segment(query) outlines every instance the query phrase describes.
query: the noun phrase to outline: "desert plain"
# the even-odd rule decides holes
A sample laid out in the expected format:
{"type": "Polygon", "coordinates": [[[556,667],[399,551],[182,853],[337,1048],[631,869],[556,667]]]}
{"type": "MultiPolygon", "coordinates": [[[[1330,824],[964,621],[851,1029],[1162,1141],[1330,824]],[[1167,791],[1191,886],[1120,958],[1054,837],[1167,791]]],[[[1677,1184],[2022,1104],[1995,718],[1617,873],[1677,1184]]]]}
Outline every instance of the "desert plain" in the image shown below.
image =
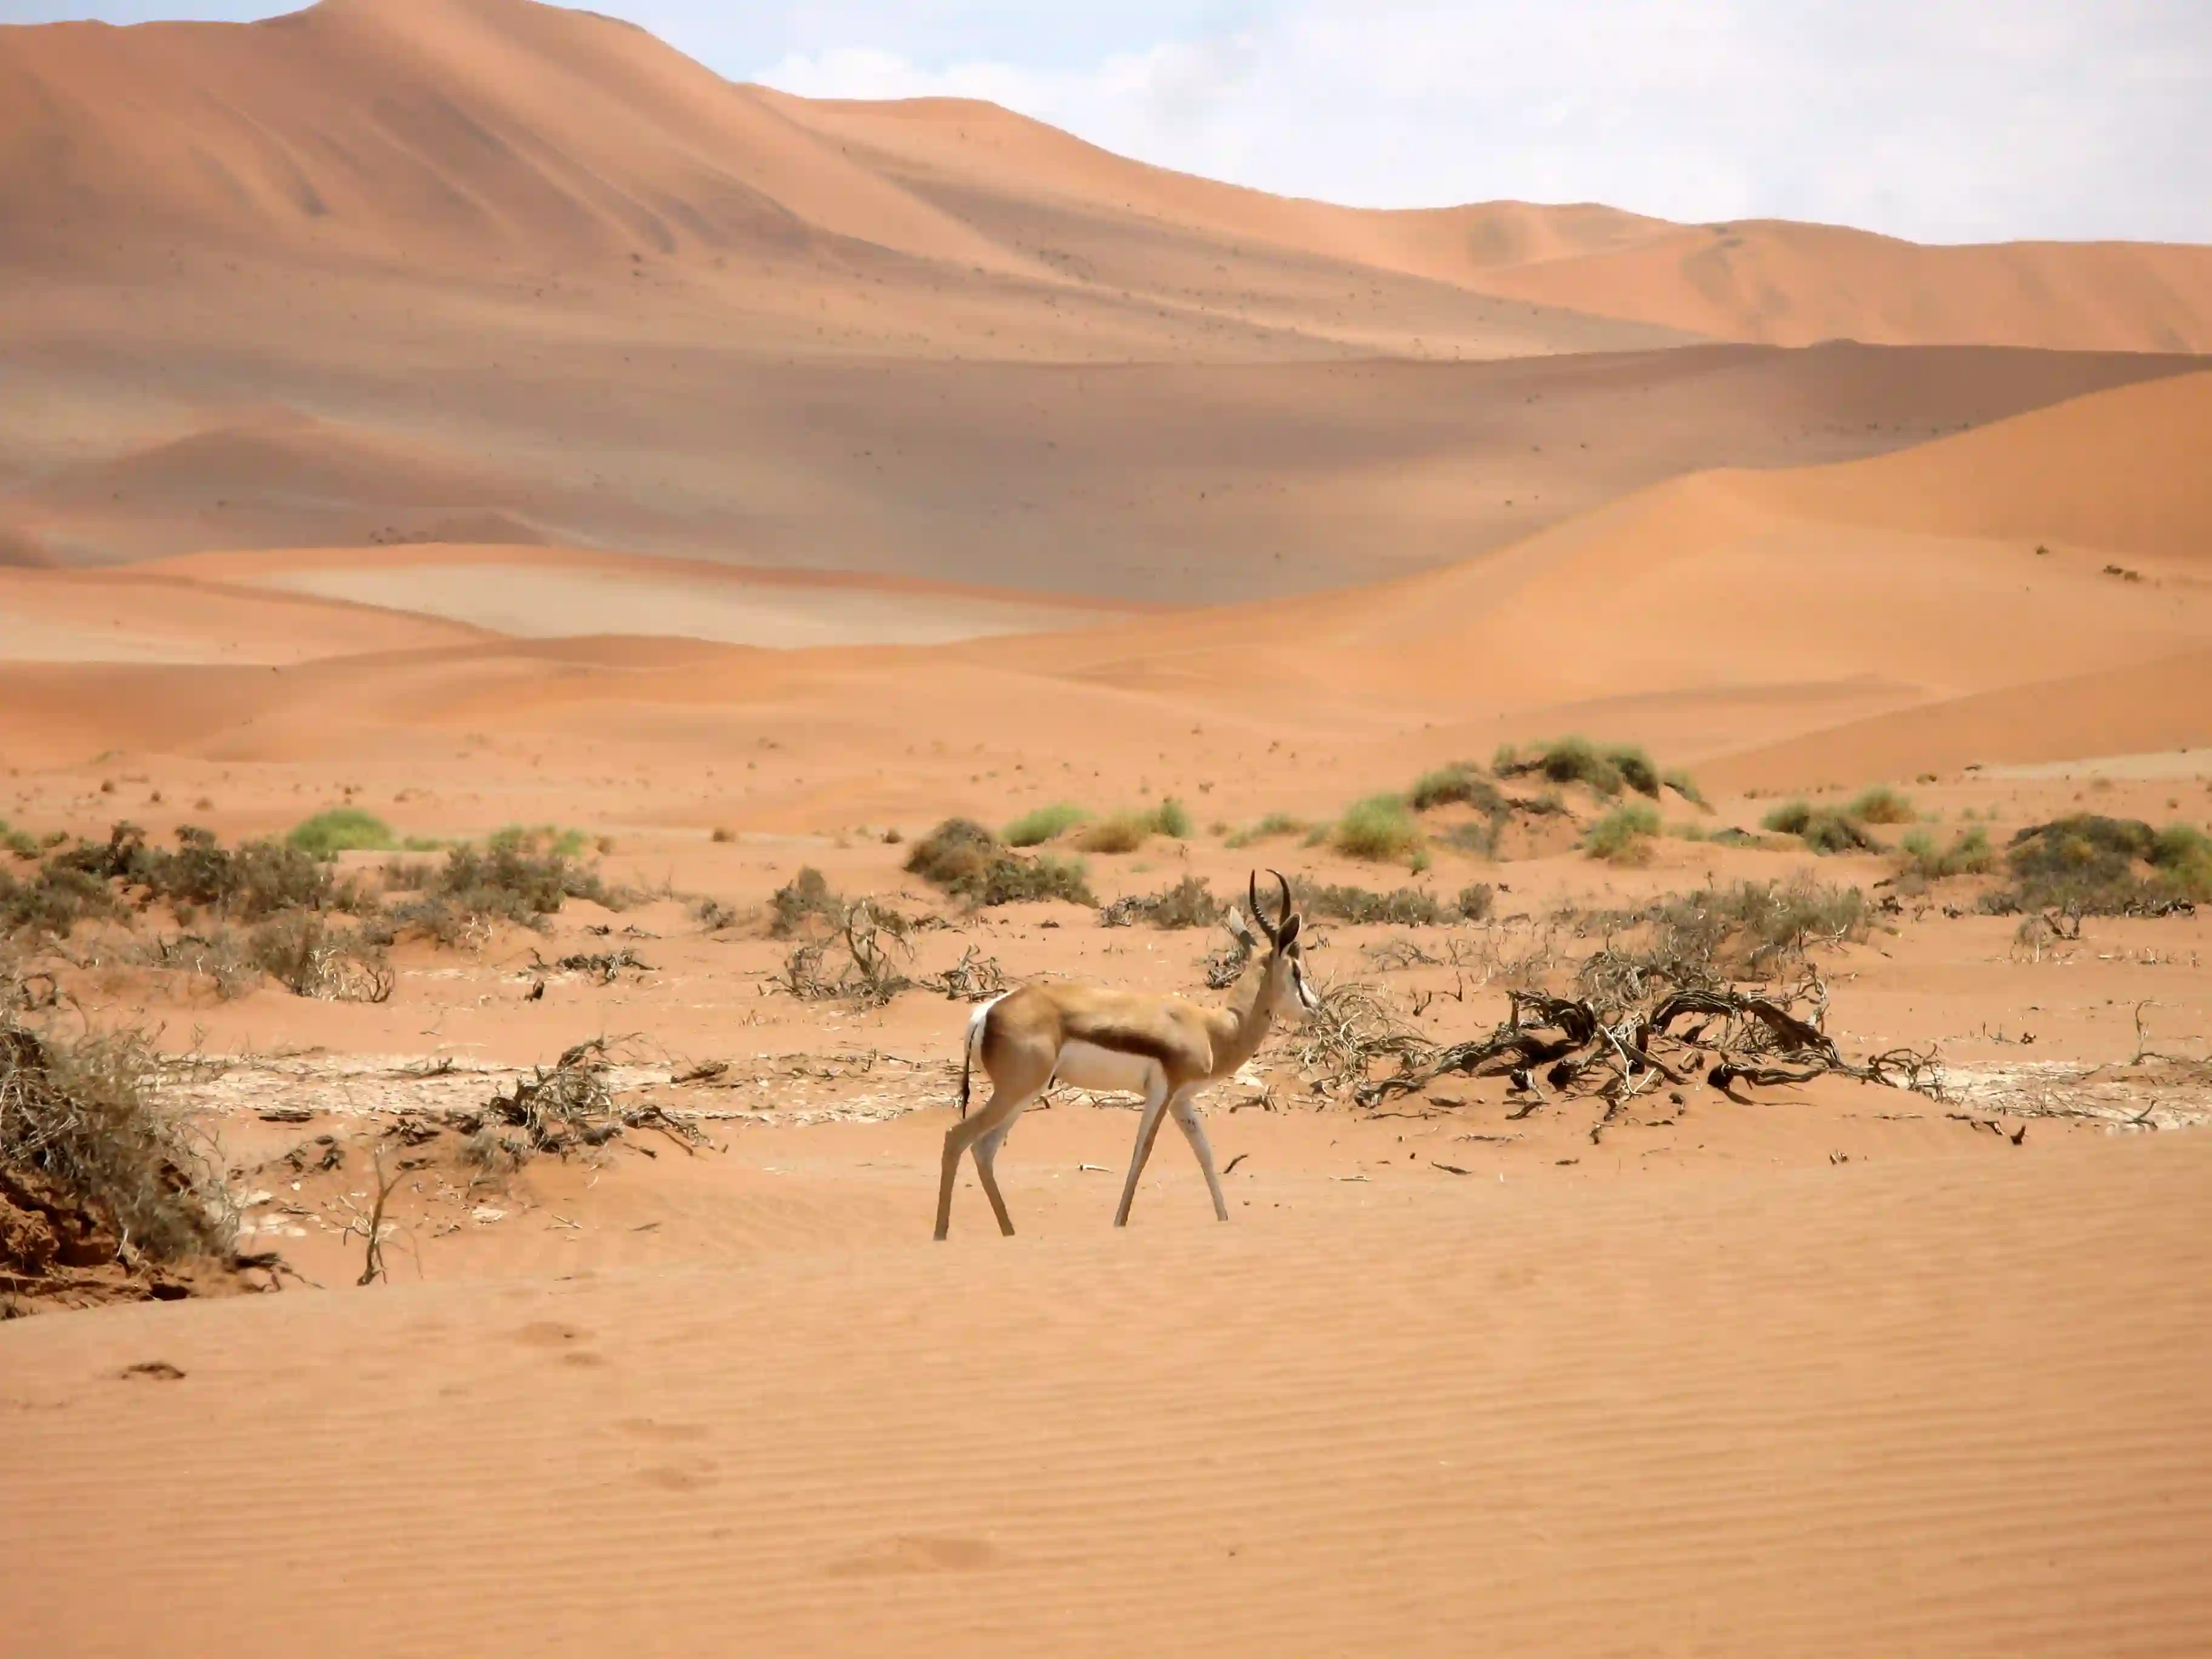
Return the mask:
{"type": "Polygon", "coordinates": [[[816,102],[725,80],[624,22],[511,0],[329,0],[265,23],[0,27],[0,1012],[16,1112],[35,1057],[123,1053],[137,1104],[200,1151],[201,1249],[174,1258],[53,1197],[34,1134],[1,1121],[0,1652],[2191,1654],[2212,1650],[2212,248],[2114,243],[1931,246],[1795,222],[1678,225],[1590,204],[1379,212],[1283,199],[1139,165],[988,104],[816,102]],[[1324,1007],[1203,1097],[1228,1223],[1178,1135],[1164,1135],[1124,1231],[1111,1226],[1137,1103],[1057,1088],[1023,1117],[998,1167],[1017,1232],[1002,1238],[967,1168],[945,1243],[929,1234],[969,1015],[995,988],[1068,977],[1218,1001],[1236,949],[1215,913],[1291,879],[1324,1007]],[[1563,1018],[1547,998],[1613,1020],[1569,1065],[1445,1064],[1459,1046],[1563,1018]],[[255,847],[307,884],[280,902],[172,882],[175,849],[255,847]],[[947,885],[918,854],[951,819],[991,832],[1005,882],[947,885]],[[1636,1026],[1686,987],[1784,1007],[1812,1038],[1743,1015],[1636,1026]],[[501,1117],[552,1085],[579,1116],[501,1117]]]}

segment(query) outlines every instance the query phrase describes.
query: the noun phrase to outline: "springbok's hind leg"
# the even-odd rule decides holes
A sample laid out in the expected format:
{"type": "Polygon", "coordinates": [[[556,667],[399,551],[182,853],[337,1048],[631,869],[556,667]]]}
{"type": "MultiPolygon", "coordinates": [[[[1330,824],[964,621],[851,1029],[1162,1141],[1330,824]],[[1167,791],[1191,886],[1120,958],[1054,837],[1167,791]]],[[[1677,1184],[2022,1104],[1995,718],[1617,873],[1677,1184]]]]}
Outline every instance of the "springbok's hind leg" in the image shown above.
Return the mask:
{"type": "Polygon", "coordinates": [[[1004,1237],[1012,1237],[1015,1231],[995,1176],[994,1162],[996,1155],[1010,1132],[1012,1124],[1010,1121],[988,1132],[975,1142],[974,1154],[979,1179],[1004,1237]]]}
{"type": "Polygon", "coordinates": [[[1169,1089],[1164,1074],[1156,1071],[1148,1086],[1133,1155],[1114,1225],[1126,1226],[1140,1176],[1152,1153],[1169,1097],[1169,1089]]]}
{"type": "Polygon", "coordinates": [[[1189,1142],[1204,1176],[1218,1220],[1225,1221],[1229,1218],[1225,1200],[1203,1123],[1190,1097],[1182,1094],[1171,1102],[1172,1113],[1189,1142]]]}
{"type": "Polygon", "coordinates": [[[983,1109],[956,1122],[945,1133],[934,1238],[941,1242],[948,1237],[951,1202],[961,1158],[972,1146],[976,1147],[978,1174],[1004,1234],[1011,1235],[1013,1230],[997,1185],[990,1160],[1003,1142],[1015,1116],[1034,1099],[1037,1090],[1016,1094],[998,1089],[983,1109]]]}

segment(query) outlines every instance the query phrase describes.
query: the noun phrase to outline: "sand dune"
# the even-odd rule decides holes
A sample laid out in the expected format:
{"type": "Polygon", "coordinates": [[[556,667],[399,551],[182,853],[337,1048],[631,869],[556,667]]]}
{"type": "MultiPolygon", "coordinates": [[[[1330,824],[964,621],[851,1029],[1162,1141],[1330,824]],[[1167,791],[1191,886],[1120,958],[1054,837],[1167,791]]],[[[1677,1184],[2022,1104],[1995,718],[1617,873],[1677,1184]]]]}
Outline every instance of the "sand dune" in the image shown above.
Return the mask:
{"type": "Polygon", "coordinates": [[[1792,466],[1885,452],[2099,389],[2194,369],[2196,358],[1962,349],[1713,348],[1474,363],[1012,365],[734,361],[702,342],[643,351],[550,336],[541,323],[385,356],[288,308],[273,300],[251,338],[201,337],[190,319],[115,320],[131,346],[41,349],[38,385],[59,407],[97,410],[83,427],[41,429],[37,443],[68,452],[0,496],[0,520],[50,562],[106,562],[207,550],[413,541],[529,541],[1189,605],[1346,586],[1464,559],[1670,477],[1718,467],[1792,466]],[[196,408],[209,356],[292,407],[196,408]]]}
{"type": "Polygon", "coordinates": [[[1246,1212],[1242,1226],[792,1253],[722,1267],[350,1290],[37,1319],[7,1331],[0,1455],[15,1473],[0,1530],[15,1636],[33,1650],[104,1654],[280,1644],[338,1653],[449,1652],[458,1627],[489,1649],[597,1653],[617,1627],[647,1631],[653,1651],[1128,1652],[1465,1652],[1601,1654],[1687,1639],[1711,1653],[2184,1653],[2212,1620],[2200,1559],[2212,1535],[2212,1455],[2197,1403],[2211,1349],[2201,1136],[2075,1150],[1608,1185],[1483,1182],[1246,1212]],[[132,1562],[128,1594],[84,1594],[120,1558],[132,1562]],[[309,1485],[253,1474],[297,1462],[313,1443],[309,1485]],[[184,1373],[170,1382],[123,1375],[153,1360],[184,1373]]]}
{"type": "Polygon", "coordinates": [[[2200,365],[2212,253],[2130,246],[1925,249],[1814,226],[1679,227],[1602,207],[1499,203],[1389,214],[1270,197],[1137,165],[988,105],[814,103],[726,82],[627,24],[520,0],[334,0],[265,23],[0,27],[0,361],[19,395],[0,409],[0,560],[81,565],[241,547],[501,539],[1183,604],[1343,587],[1474,556],[1669,477],[1722,467],[1800,465],[1883,452],[2094,391],[2200,365]],[[1893,344],[1802,352],[1689,344],[1711,338],[1797,343],[1844,334],[1893,344]]]}
{"type": "Polygon", "coordinates": [[[1701,474],[1665,483],[1471,560],[1356,590],[1113,619],[1026,595],[782,580],[575,553],[433,548],[189,556],[155,567],[168,579],[319,593],[523,636],[637,630],[768,646],[867,641],[870,652],[690,650],[674,659],[613,645],[546,648],[507,637],[425,651],[364,635],[349,649],[334,621],[327,655],[278,684],[216,672],[19,667],[4,676],[16,708],[47,710],[53,730],[27,713],[21,741],[235,754],[304,758],[357,743],[392,749],[420,723],[545,733],[568,726],[700,755],[741,740],[769,705],[840,732],[838,769],[933,742],[1023,744],[1080,729],[1102,750],[1156,750],[1162,787],[1195,787],[1208,745],[1183,735],[1194,719],[1266,731],[1294,700],[1297,726],[1358,753],[1337,791],[1392,783],[1443,750],[1485,755],[1497,741],[1587,728],[1702,761],[1758,750],[1746,779],[1800,783],[1959,763],[2056,758],[2066,741],[2103,753],[2212,740],[2205,702],[2182,688],[2212,629],[2212,596],[2195,568],[2208,512],[2203,486],[2183,464],[2212,409],[2212,375],[2198,374],[2109,391],[1898,453],[1828,467],[1701,474]],[[1059,629],[921,649],[921,642],[1039,626],[1059,629]]]}
{"type": "Polygon", "coordinates": [[[1933,248],[1839,227],[1760,221],[1686,227],[1593,204],[1543,206],[1509,201],[1418,211],[1365,211],[1271,196],[1131,162],[989,104],[949,99],[872,104],[785,99],[793,121],[867,148],[877,165],[920,194],[988,229],[1019,220],[1004,199],[1019,191],[1032,215],[1085,213],[1106,222],[1164,222],[1191,234],[1306,249],[1480,293],[1597,316],[1637,320],[1710,337],[1802,346],[1835,337],[1895,344],[2003,343],[2055,349],[2212,350],[2212,252],[2171,245],[2025,243],[1933,248]]]}

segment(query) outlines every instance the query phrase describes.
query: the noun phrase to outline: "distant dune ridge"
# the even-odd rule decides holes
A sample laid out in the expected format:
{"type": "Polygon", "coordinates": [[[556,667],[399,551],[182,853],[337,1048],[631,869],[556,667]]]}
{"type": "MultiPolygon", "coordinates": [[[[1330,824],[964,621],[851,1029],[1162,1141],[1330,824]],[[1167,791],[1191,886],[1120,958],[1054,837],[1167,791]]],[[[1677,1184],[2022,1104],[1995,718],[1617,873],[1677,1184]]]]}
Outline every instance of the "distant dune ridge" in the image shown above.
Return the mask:
{"type": "MultiPolygon", "coordinates": [[[[849,655],[763,664],[760,644],[895,645],[978,699],[1137,720],[1276,707],[1291,684],[1331,730],[1367,744],[1415,719],[1451,744],[1581,723],[1648,731],[1692,753],[1765,755],[1765,771],[1841,763],[1812,736],[1972,702],[1976,742],[1995,743],[1991,697],[2185,660],[2202,645],[2212,249],[2127,244],[1923,247],[1839,228],[1767,222],[1680,226],[1602,206],[1504,203],[1385,212],[1279,198],[1134,163],[999,107],[962,100],[817,101],[727,82],[629,24],[520,0],[333,0],[264,23],[0,28],[0,361],[19,395],[0,408],[0,556],[17,704],[155,740],[241,752],[303,742],[315,693],[220,667],[387,653],[345,674],[331,732],[404,731],[441,675],[494,676],[514,694],[483,718],[539,719],[520,689],[574,668],[504,639],[628,630],[702,635],[678,680],[618,651],[599,678],[639,703],[799,687],[823,710],[864,693],[849,655]],[[194,603],[166,604],[95,568],[142,566],[194,603]],[[128,693],[92,694],[103,651],[130,665],[128,693]],[[193,563],[263,549],[275,566],[193,563]]],[[[902,744],[970,707],[949,691],[857,717],[902,744]]],[[[2043,753],[2023,712],[1999,747],[2043,753]]]]}

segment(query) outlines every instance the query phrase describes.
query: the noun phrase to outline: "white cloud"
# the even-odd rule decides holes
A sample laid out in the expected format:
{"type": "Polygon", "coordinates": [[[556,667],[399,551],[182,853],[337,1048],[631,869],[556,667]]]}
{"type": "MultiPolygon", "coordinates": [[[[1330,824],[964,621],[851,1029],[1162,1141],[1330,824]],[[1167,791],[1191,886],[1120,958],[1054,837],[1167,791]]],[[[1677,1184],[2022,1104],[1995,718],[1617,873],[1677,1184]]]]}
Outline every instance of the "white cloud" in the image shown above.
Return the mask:
{"type": "Polygon", "coordinates": [[[1297,0],[1236,28],[1100,56],[1087,66],[1043,68],[982,54],[927,68],[908,55],[860,45],[789,54],[756,77],[810,95],[987,97],[1143,160],[1281,191],[1374,205],[1432,204],[1501,197],[1606,202],[1687,221],[1769,216],[1846,222],[1930,241],[2045,235],[2212,240],[2212,192],[2203,188],[2203,156],[2212,153],[2212,6],[2198,0],[1557,0],[1544,5],[1439,0],[1297,0]]]}

